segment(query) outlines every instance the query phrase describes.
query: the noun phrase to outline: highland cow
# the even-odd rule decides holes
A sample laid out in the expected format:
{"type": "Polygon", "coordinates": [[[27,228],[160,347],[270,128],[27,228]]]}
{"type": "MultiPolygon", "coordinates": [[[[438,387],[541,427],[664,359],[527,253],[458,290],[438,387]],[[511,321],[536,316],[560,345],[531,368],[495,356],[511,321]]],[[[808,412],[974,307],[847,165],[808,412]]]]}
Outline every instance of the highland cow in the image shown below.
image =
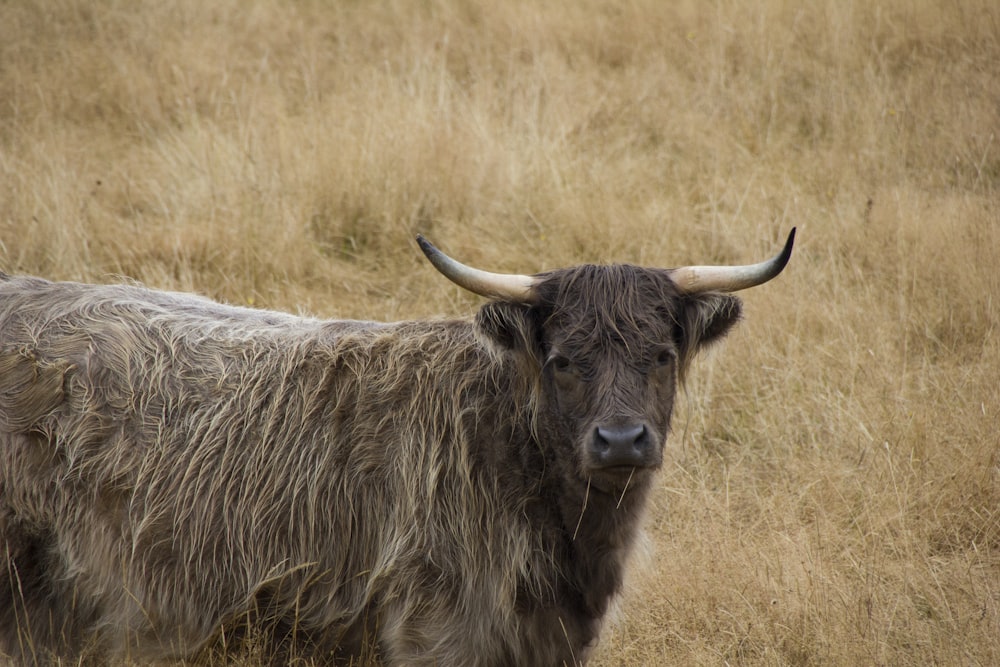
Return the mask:
{"type": "Polygon", "coordinates": [[[123,285],[95,286],[0,274],[0,545],[6,561],[0,576],[0,653],[21,664],[90,656],[154,659],[192,656],[243,624],[283,645],[304,646],[323,662],[374,650],[386,665],[571,665],[585,663],[621,583],[655,471],[660,467],[677,387],[696,349],[724,335],[741,315],[740,300],[727,293],[766,282],[781,272],[791,253],[794,229],[780,255],[751,266],[648,269],[628,265],[582,266],[527,276],[494,274],[461,265],[418,237],[428,259],[454,283],[490,299],[472,321],[325,321],[218,304],[199,297],[123,285]]]}

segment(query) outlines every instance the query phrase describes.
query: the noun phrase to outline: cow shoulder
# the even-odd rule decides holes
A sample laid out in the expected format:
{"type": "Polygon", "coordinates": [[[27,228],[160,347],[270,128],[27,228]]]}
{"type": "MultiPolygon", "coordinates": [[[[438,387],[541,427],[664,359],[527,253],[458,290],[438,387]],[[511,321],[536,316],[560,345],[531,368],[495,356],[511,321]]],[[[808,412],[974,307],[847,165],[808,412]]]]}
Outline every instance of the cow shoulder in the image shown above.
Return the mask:
{"type": "Polygon", "coordinates": [[[65,360],[44,361],[27,348],[0,350],[0,426],[9,433],[22,433],[34,428],[41,418],[55,410],[63,401],[66,375],[73,366],[65,360]]]}

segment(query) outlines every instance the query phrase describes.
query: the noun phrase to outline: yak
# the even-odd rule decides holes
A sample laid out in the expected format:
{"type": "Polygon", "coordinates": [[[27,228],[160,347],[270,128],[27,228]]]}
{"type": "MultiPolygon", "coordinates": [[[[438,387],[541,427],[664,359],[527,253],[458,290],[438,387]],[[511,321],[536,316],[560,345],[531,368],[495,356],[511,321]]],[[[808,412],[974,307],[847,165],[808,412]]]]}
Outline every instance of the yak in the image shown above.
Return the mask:
{"type": "Polygon", "coordinates": [[[315,319],[221,304],[199,296],[154,290],[133,284],[91,285],[0,274],[0,619],[0,654],[19,664],[46,664],[63,659],[185,659],[250,631],[329,664],[366,654],[387,665],[578,665],[586,662],[621,584],[667,437],[676,393],[695,351],[725,334],[741,316],[741,302],[732,292],[764,283],[780,273],[791,255],[794,228],[779,255],[756,265],[665,268],[586,264],[532,275],[497,274],[461,264],[418,236],[419,245],[434,267],[456,284],[488,299],[472,319],[387,322],[315,319]]]}

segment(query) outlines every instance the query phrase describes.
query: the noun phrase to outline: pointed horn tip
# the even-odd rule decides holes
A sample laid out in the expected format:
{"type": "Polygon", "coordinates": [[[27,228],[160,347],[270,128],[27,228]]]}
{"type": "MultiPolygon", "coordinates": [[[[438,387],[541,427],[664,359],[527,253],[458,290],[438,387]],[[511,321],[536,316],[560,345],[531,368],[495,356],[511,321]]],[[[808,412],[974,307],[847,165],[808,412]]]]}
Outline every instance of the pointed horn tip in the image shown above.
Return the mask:
{"type": "Polygon", "coordinates": [[[437,248],[421,234],[416,234],[416,241],[423,253],[429,257],[431,253],[437,252],[437,248]]]}
{"type": "Polygon", "coordinates": [[[776,265],[776,271],[775,276],[783,270],[787,264],[791,256],[796,234],[796,227],[793,227],[788,236],[785,244],[782,250],[777,257],[776,265]]]}
{"type": "Polygon", "coordinates": [[[431,263],[436,268],[447,275],[447,271],[446,267],[449,261],[447,256],[421,234],[416,234],[416,240],[420,249],[425,256],[431,263]]]}
{"type": "Polygon", "coordinates": [[[453,276],[453,265],[457,263],[450,258],[421,234],[416,234],[416,240],[422,252],[430,263],[440,272],[450,278],[453,276]]]}

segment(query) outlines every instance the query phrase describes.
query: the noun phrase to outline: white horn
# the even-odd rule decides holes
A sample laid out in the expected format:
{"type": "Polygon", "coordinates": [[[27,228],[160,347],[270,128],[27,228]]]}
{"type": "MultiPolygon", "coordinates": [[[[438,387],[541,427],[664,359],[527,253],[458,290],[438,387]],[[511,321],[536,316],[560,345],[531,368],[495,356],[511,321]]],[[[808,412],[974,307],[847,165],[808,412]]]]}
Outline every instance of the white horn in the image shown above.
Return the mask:
{"type": "Polygon", "coordinates": [[[444,254],[422,236],[418,235],[416,239],[423,253],[439,272],[459,286],[481,296],[517,303],[532,304],[537,303],[538,298],[535,289],[537,282],[535,278],[526,275],[493,273],[473,268],[460,263],[444,254]]]}
{"type": "Polygon", "coordinates": [[[782,251],[771,259],[753,265],[735,266],[688,266],[670,270],[668,274],[682,293],[698,293],[710,291],[733,292],[762,284],[777,276],[784,268],[791,255],[796,229],[792,228],[782,251]]]}

